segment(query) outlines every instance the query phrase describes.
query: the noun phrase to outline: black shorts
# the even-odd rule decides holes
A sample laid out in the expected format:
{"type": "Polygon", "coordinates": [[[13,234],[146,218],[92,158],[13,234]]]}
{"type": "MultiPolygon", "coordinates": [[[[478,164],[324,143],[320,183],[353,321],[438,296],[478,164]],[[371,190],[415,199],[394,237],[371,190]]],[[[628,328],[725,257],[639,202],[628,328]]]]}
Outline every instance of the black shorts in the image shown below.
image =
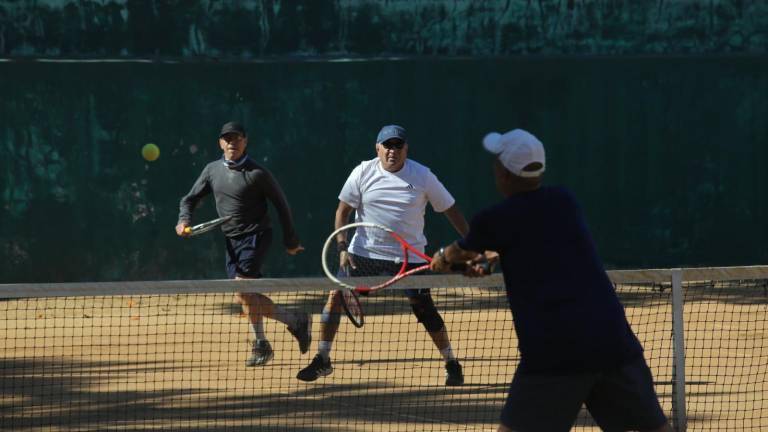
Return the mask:
{"type": "Polygon", "coordinates": [[[600,428],[605,431],[648,430],[659,428],[667,421],[654,390],[652,376],[644,359],[641,355],[635,360],[617,368],[596,373],[586,373],[570,375],[555,375],[533,374],[516,372],[512,382],[507,400],[501,414],[501,423],[516,431],[570,431],[583,403],[600,428]]]}
{"type": "Polygon", "coordinates": [[[230,279],[234,279],[238,276],[248,278],[258,278],[262,277],[261,268],[272,240],[272,230],[268,229],[235,237],[225,237],[226,249],[226,268],[227,274],[230,279]]]}
{"type": "MultiPolygon", "coordinates": [[[[359,256],[360,255],[351,254],[354,261],[359,264],[356,269],[352,269],[350,273],[352,277],[375,276],[393,276],[397,274],[402,266],[402,263],[385,260],[376,259],[359,256]]],[[[403,291],[408,298],[431,293],[429,289],[404,289],[403,291]]],[[[424,265],[426,263],[409,263],[405,269],[408,270],[424,265]]],[[[430,274],[429,269],[418,274],[430,274]]]]}

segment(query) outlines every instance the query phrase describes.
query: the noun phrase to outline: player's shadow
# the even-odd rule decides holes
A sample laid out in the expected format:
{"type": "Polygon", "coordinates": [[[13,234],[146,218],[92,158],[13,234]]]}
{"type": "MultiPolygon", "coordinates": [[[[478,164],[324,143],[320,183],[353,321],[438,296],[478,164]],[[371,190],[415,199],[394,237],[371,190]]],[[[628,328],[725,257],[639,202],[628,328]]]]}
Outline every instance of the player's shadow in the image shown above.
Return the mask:
{"type": "Polygon", "coordinates": [[[499,393],[504,391],[506,384],[449,388],[441,385],[399,387],[386,380],[358,380],[352,384],[335,384],[331,378],[320,384],[305,384],[293,378],[278,377],[254,381],[245,370],[241,371],[246,382],[239,382],[238,389],[221,393],[199,385],[200,373],[211,372],[191,362],[145,362],[105,361],[79,362],[63,359],[3,359],[0,377],[0,430],[28,431],[45,429],[102,430],[119,427],[134,430],[164,430],[171,424],[174,430],[217,431],[273,430],[278,431],[328,431],[357,426],[381,424],[402,427],[397,425],[428,425],[441,428],[432,430],[450,430],[462,425],[478,423],[493,424],[499,408],[499,393]],[[176,370],[178,382],[165,380],[147,381],[147,377],[176,370]],[[269,391],[269,385],[274,385],[274,392],[269,391]]]}
{"type": "MultiPolygon", "coordinates": [[[[0,360],[0,430],[27,431],[48,429],[85,430],[103,430],[114,428],[148,431],[165,430],[171,425],[174,430],[217,431],[323,431],[379,428],[383,429],[448,431],[472,428],[492,428],[496,423],[508,386],[506,381],[458,387],[446,387],[439,383],[423,385],[396,383],[385,375],[362,380],[348,369],[309,385],[287,375],[263,376],[257,380],[247,370],[239,371],[243,376],[236,386],[223,392],[199,385],[200,373],[211,373],[212,369],[187,361],[102,361],[80,362],[65,359],[6,359],[0,360]],[[176,380],[149,381],[145,379],[161,372],[177,372],[176,380]]],[[[728,387],[728,391],[706,391],[709,397],[753,397],[748,389],[728,387]]],[[[716,414],[689,413],[688,422],[710,421],[716,414]]],[[[583,409],[576,424],[589,427],[595,424],[583,409]]],[[[660,399],[671,401],[671,386],[658,386],[660,399]]],[[[225,366],[213,369],[213,373],[220,373],[225,366]]]]}

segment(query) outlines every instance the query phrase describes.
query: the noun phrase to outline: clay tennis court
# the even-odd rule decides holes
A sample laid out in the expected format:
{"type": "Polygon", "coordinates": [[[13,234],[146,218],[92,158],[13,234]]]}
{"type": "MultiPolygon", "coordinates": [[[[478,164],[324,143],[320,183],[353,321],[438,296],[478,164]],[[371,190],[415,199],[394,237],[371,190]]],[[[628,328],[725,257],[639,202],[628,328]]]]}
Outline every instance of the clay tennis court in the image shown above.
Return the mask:
{"type": "MultiPolygon", "coordinates": [[[[405,300],[393,290],[365,300],[368,323],[360,330],[343,321],[333,349],[334,374],[311,384],[296,380],[294,375],[312,359],[317,340],[306,355],[300,355],[295,342],[283,327],[267,320],[267,331],[275,351],[275,359],[266,367],[248,368],[242,366],[248,353],[249,328],[229,294],[14,299],[0,302],[0,389],[0,428],[8,430],[218,430],[331,431],[494,430],[508,385],[518,361],[515,334],[502,289],[436,289],[434,298],[446,321],[454,347],[463,364],[467,384],[457,388],[445,388],[441,358],[424,331],[415,321],[405,300]]],[[[753,288],[701,287],[692,289],[686,304],[688,430],[759,430],[768,428],[765,403],[766,355],[762,351],[768,341],[766,298],[762,290],[753,288]]],[[[666,413],[672,410],[672,383],[671,324],[669,292],[651,287],[620,287],[629,319],[644,345],[666,413]]],[[[270,295],[275,301],[295,309],[314,311],[315,331],[326,293],[318,291],[270,295]]],[[[597,430],[584,412],[575,430],[597,430]]]]}

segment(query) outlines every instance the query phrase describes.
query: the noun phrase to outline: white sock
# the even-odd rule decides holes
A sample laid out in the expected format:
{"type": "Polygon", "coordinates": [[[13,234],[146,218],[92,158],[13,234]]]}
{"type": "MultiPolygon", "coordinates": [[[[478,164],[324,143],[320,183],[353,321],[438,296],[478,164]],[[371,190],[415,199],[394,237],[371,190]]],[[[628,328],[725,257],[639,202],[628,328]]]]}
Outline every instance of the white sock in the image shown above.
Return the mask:
{"type": "Polygon", "coordinates": [[[455,357],[450,344],[445,348],[440,350],[440,352],[443,357],[445,361],[455,360],[455,357]]]}
{"type": "Polygon", "coordinates": [[[298,315],[292,312],[288,311],[277,305],[274,305],[273,313],[272,318],[280,322],[285,324],[290,327],[294,327],[297,321],[298,315]]]}
{"type": "Polygon", "coordinates": [[[319,341],[318,346],[318,353],[323,359],[327,361],[330,360],[330,355],[332,343],[331,341],[319,341]]]}
{"type": "Polygon", "coordinates": [[[251,327],[256,341],[263,340],[267,340],[264,330],[263,319],[260,318],[259,317],[255,323],[251,323],[251,327]]]}

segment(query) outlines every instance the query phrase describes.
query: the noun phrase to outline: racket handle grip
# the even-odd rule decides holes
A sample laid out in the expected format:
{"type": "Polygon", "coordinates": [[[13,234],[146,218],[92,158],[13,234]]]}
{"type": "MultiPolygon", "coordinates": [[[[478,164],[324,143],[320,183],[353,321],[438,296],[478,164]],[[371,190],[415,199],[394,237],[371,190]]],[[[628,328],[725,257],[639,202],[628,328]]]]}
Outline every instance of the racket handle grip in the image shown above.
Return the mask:
{"type": "Polygon", "coordinates": [[[190,233],[192,232],[191,227],[185,227],[183,231],[186,233],[190,233]]]}

